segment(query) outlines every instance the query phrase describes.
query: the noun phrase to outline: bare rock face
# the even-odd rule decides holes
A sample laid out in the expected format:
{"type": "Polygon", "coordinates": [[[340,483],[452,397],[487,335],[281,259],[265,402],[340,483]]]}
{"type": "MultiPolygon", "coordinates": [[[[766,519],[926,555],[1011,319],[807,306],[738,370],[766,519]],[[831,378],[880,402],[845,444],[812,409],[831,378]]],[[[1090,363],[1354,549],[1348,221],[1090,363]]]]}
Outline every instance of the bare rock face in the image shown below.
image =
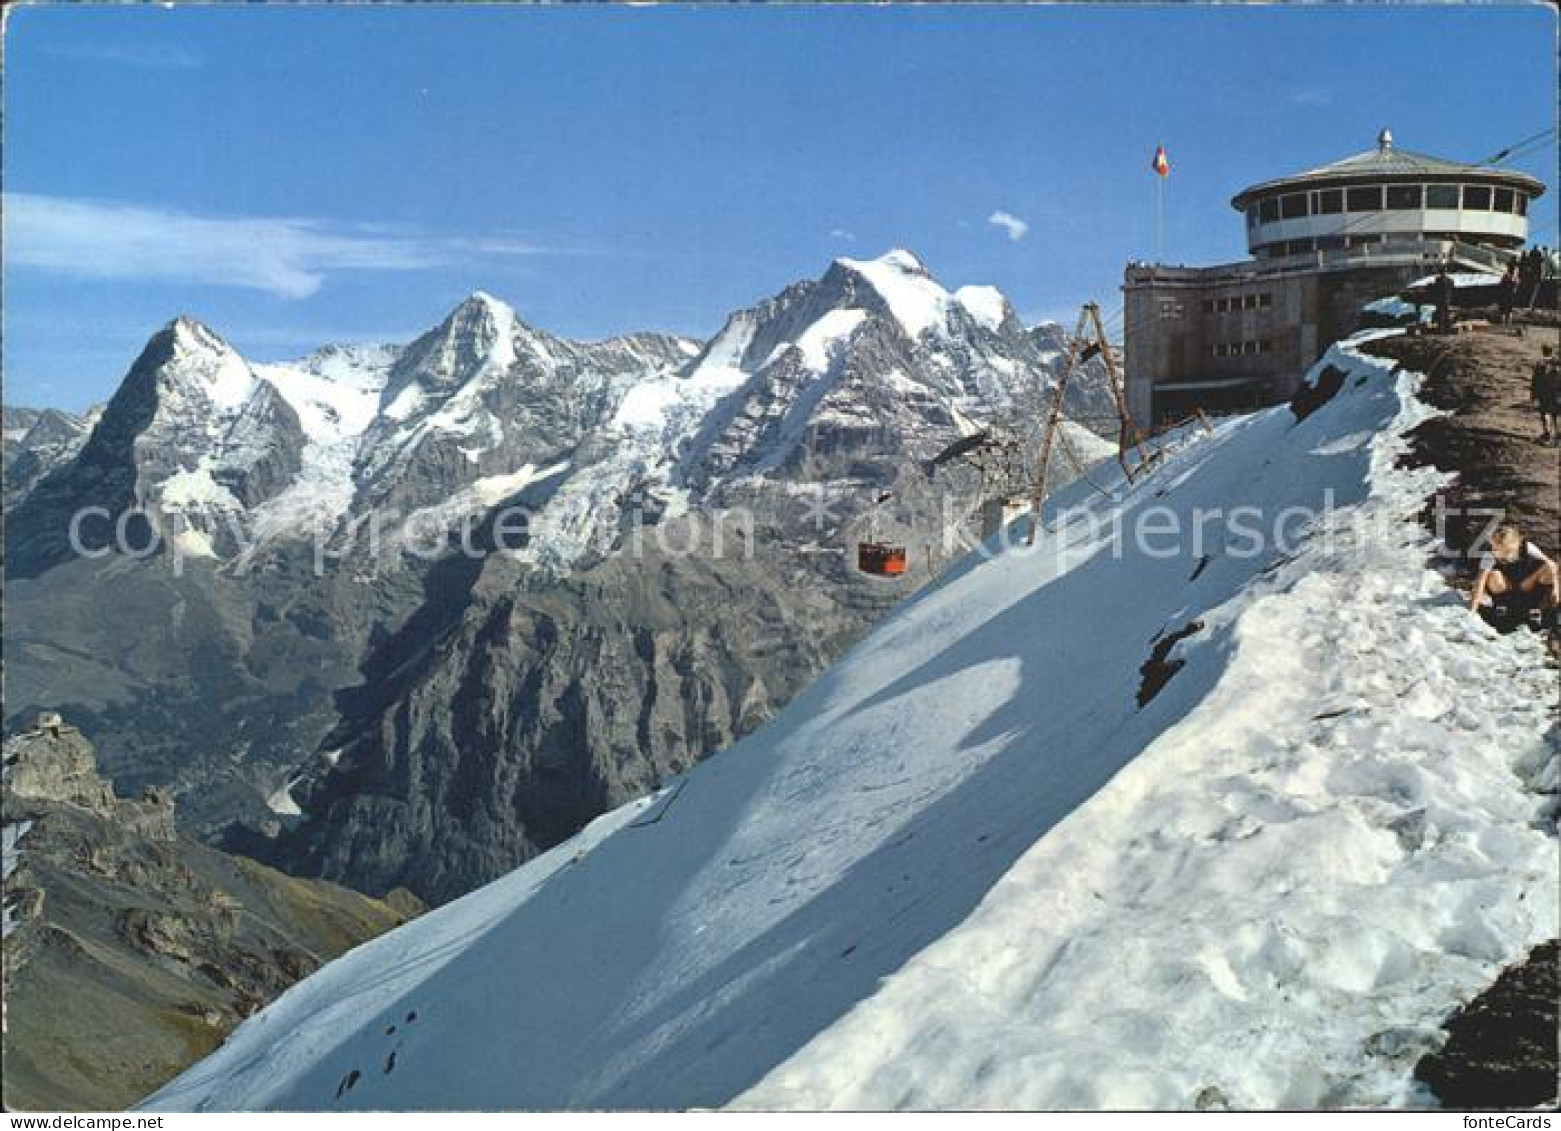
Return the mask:
{"type": "Polygon", "coordinates": [[[399,892],[394,907],[330,884],[292,879],[245,858],[219,853],[175,833],[171,799],[155,790],[138,801],[118,799],[96,771],[93,747],[75,728],[63,723],[11,739],[5,744],[4,837],[4,952],[0,975],[6,1006],[3,1066],[5,1103],[9,1110],[112,1110],[128,1107],[217,1045],[238,1022],[337,954],[419,913],[421,905],[399,892]]]}
{"type": "Polygon", "coordinates": [[[425,637],[402,638],[374,658],[375,679],[356,692],[331,743],[336,761],[295,790],[306,819],[268,847],[287,870],[339,880],[375,894],[402,885],[433,903],[454,898],[562,841],[600,813],[643,794],[764,722],[898,599],[904,587],[846,583],[838,558],[825,565],[794,553],[773,552],[731,562],[651,552],[641,559],[615,558],[540,591],[526,591],[494,558],[459,622],[425,637]]]}
{"type": "Polygon", "coordinates": [[[35,729],[7,740],[4,746],[4,780],[7,789],[15,798],[77,805],[103,816],[111,815],[116,804],[112,788],[98,773],[93,749],[76,728],[63,723],[57,715],[44,715],[35,729]]]}

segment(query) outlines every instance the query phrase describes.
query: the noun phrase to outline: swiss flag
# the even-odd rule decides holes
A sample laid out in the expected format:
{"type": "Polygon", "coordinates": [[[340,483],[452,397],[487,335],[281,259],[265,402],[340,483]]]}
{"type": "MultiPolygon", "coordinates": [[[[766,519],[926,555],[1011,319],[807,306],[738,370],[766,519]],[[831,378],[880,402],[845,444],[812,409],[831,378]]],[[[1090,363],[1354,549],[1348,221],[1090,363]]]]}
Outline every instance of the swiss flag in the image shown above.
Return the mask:
{"type": "Polygon", "coordinates": [[[1154,172],[1161,177],[1167,176],[1169,171],[1169,163],[1163,145],[1158,145],[1153,158],[1151,166],[1154,172]]]}

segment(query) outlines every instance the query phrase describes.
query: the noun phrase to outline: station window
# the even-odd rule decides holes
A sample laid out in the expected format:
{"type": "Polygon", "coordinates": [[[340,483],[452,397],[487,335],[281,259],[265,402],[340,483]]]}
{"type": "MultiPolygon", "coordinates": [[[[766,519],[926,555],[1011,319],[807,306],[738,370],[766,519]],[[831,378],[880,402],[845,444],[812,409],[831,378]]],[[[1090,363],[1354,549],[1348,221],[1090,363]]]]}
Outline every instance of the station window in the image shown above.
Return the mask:
{"type": "Polygon", "coordinates": [[[1465,185],[1463,192],[1463,207],[1467,210],[1489,210],[1491,206],[1491,189],[1487,186],[1465,185]]]}
{"type": "Polygon", "coordinates": [[[1333,236],[1323,236],[1317,238],[1317,250],[1322,251],[1342,250],[1345,246],[1345,237],[1338,235],[1333,236]]]}
{"type": "Polygon", "coordinates": [[[1206,299],[1202,303],[1202,309],[1204,313],[1213,313],[1215,306],[1214,301],[1206,299]]]}
{"type": "Polygon", "coordinates": [[[1257,204],[1247,206],[1246,213],[1247,222],[1249,227],[1254,227],[1260,222],[1260,213],[1257,204]]]}
{"type": "Polygon", "coordinates": [[[1432,209],[1457,209],[1459,205],[1459,186],[1451,184],[1437,184],[1426,187],[1426,207],[1432,209]]]}
{"type": "Polygon", "coordinates": [[[1308,216],[1308,206],[1307,195],[1303,193],[1284,195],[1280,202],[1282,219],[1302,218],[1308,216]]]}
{"type": "Polygon", "coordinates": [[[1265,292],[1257,296],[1259,308],[1270,308],[1272,305],[1272,293],[1265,292]]]}
{"type": "Polygon", "coordinates": [[[1528,197],[1522,192],[1515,193],[1516,214],[1520,215],[1526,215],[1527,209],[1528,197]]]}
{"type": "Polygon", "coordinates": [[[1260,220],[1265,223],[1275,221],[1279,218],[1279,204],[1278,199],[1273,197],[1260,201],[1259,208],[1260,220]]]}
{"type": "Polygon", "coordinates": [[[1260,339],[1258,344],[1260,353],[1268,354],[1272,352],[1272,339],[1260,339]]]}
{"type": "Polygon", "coordinates": [[[1313,211],[1318,214],[1335,214],[1343,211],[1343,191],[1338,189],[1320,190],[1316,195],[1316,203],[1313,211]]]}
{"type": "Polygon", "coordinates": [[[1249,294],[1243,297],[1242,305],[1244,309],[1256,309],[1258,305],[1258,296],[1255,294],[1249,294]]]}
{"type": "Polygon", "coordinates": [[[1514,211],[1513,190],[1504,188],[1496,188],[1493,195],[1493,207],[1495,211],[1510,212],[1514,211]]]}
{"type": "Polygon", "coordinates": [[[1312,239],[1290,240],[1285,245],[1285,254],[1290,255],[1298,255],[1310,253],[1315,248],[1312,239]]]}
{"type": "Polygon", "coordinates": [[[1351,188],[1347,191],[1346,197],[1347,209],[1350,212],[1363,212],[1378,211],[1382,209],[1382,189],[1376,186],[1351,188]]]}
{"type": "Polygon", "coordinates": [[[1242,354],[1247,355],[1255,354],[1258,352],[1257,347],[1257,341],[1248,341],[1242,343],[1241,348],[1242,354]]]}
{"type": "Polygon", "coordinates": [[[1405,210],[1421,208],[1422,193],[1420,185],[1390,185],[1386,191],[1386,205],[1389,210],[1405,210]]]}

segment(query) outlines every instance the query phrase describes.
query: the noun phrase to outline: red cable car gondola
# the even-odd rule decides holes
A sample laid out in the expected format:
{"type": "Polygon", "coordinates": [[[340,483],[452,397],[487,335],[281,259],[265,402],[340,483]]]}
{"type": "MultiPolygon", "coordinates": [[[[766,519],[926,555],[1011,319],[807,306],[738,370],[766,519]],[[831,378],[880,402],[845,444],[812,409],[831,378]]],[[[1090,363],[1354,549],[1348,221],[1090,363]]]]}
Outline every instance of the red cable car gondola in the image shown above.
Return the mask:
{"type": "Polygon", "coordinates": [[[895,577],[905,573],[907,568],[907,556],[905,547],[878,542],[863,542],[858,544],[858,556],[857,567],[860,572],[875,576],[895,577]]]}
{"type": "Polygon", "coordinates": [[[907,571],[907,553],[905,547],[878,540],[878,520],[880,509],[892,496],[892,492],[883,491],[878,496],[869,510],[869,526],[868,540],[857,543],[857,567],[860,572],[871,576],[886,577],[898,577],[907,571]]]}

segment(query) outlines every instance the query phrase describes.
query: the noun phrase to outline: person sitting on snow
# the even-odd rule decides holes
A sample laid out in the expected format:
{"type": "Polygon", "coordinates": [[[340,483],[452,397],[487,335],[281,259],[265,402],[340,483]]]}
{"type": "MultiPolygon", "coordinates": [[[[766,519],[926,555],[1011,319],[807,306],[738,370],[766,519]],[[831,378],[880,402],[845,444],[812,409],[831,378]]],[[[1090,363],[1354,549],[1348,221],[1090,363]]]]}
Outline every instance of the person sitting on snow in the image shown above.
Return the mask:
{"type": "Polygon", "coordinates": [[[1514,525],[1502,525],[1491,537],[1490,550],[1482,556],[1470,608],[1477,613],[1482,612],[1487,600],[1499,609],[1505,608],[1508,615],[1523,619],[1530,610],[1555,610],[1561,606],[1561,571],[1537,546],[1525,539],[1520,529],[1514,525]]]}

